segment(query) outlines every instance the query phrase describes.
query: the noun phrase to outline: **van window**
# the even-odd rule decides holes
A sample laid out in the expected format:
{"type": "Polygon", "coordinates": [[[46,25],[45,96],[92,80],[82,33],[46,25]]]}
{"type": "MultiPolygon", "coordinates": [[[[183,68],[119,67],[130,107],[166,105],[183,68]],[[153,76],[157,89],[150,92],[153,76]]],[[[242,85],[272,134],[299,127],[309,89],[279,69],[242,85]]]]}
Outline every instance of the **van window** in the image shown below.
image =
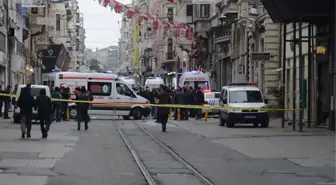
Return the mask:
{"type": "Polygon", "coordinates": [[[111,92],[112,84],[108,82],[88,82],[88,89],[94,97],[95,96],[110,96],[111,94],[111,92]]]}
{"type": "MultiPolygon", "coordinates": [[[[41,89],[45,89],[46,88],[31,88],[31,95],[35,97],[35,96],[39,96],[40,92],[41,89]]],[[[26,87],[24,87],[20,89],[20,93],[19,93],[20,95],[23,89],[24,88],[26,87]]]]}
{"type": "Polygon", "coordinates": [[[121,95],[133,97],[135,96],[131,89],[125,84],[121,83],[118,83],[116,84],[117,92],[120,96],[121,95]]]}
{"type": "Polygon", "coordinates": [[[230,91],[229,94],[229,102],[232,103],[262,103],[263,101],[262,95],[261,95],[260,91],[242,90],[238,90],[240,91],[230,91]]]}

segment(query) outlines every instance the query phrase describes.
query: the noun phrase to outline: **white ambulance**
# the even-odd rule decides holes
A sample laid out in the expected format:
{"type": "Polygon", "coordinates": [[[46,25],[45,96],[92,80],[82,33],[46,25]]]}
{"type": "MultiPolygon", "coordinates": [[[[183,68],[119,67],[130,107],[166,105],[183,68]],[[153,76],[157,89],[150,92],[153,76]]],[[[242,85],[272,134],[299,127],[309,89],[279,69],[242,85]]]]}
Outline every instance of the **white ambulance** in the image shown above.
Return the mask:
{"type": "Polygon", "coordinates": [[[135,80],[133,78],[129,77],[121,77],[119,78],[123,81],[133,89],[135,86],[135,80]]]}
{"type": "MultiPolygon", "coordinates": [[[[135,119],[140,119],[144,116],[148,116],[150,113],[150,107],[145,107],[144,104],[149,104],[149,101],[142,97],[136,94],[126,83],[119,79],[117,75],[112,74],[96,73],[88,73],[66,72],[60,72],[56,74],[55,81],[55,86],[62,87],[70,87],[70,92],[74,91],[76,87],[80,87],[84,86],[88,90],[90,91],[94,98],[94,103],[89,111],[89,114],[96,115],[123,116],[124,119],[129,119],[131,116],[135,119]],[[120,103],[118,104],[111,104],[113,103],[120,103]]],[[[77,118],[76,103],[70,103],[70,118],[77,118]]]]}
{"type": "Polygon", "coordinates": [[[211,92],[210,85],[210,80],[209,75],[200,71],[191,71],[189,72],[184,72],[180,78],[179,83],[179,87],[188,87],[186,88],[192,87],[194,90],[197,86],[198,87],[204,92],[211,92]]]}
{"type": "Polygon", "coordinates": [[[145,88],[149,87],[150,90],[158,88],[160,88],[161,85],[164,85],[164,82],[162,78],[160,77],[148,77],[150,78],[146,79],[145,84],[145,88]]]}

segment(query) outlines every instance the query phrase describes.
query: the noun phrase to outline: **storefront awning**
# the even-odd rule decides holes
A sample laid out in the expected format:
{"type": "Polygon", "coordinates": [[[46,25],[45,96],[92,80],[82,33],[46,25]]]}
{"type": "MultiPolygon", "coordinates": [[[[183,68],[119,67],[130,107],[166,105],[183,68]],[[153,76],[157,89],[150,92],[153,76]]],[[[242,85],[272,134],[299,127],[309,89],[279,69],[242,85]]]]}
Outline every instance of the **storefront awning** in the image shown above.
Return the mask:
{"type": "Polygon", "coordinates": [[[324,0],[320,1],[312,0],[261,0],[268,13],[272,19],[274,23],[287,22],[293,22],[298,21],[300,16],[302,16],[302,22],[317,23],[329,22],[331,20],[325,17],[332,17],[335,13],[335,0],[324,0]]]}
{"type": "Polygon", "coordinates": [[[44,66],[42,73],[47,73],[51,72],[56,68],[58,68],[64,71],[68,70],[69,64],[71,60],[68,52],[64,46],[63,44],[55,44],[48,46],[48,49],[41,50],[37,53],[42,56],[42,62],[44,66]]]}

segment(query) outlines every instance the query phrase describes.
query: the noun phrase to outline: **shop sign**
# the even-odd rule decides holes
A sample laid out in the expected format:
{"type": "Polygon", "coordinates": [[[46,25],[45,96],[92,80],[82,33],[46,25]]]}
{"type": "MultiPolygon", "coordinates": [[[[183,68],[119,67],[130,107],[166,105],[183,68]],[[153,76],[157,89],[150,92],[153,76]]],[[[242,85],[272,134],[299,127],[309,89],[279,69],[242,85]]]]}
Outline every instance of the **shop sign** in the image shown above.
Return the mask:
{"type": "Polygon", "coordinates": [[[321,54],[325,55],[327,52],[327,50],[325,46],[321,45],[319,46],[317,46],[316,49],[316,54],[321,54]]]}

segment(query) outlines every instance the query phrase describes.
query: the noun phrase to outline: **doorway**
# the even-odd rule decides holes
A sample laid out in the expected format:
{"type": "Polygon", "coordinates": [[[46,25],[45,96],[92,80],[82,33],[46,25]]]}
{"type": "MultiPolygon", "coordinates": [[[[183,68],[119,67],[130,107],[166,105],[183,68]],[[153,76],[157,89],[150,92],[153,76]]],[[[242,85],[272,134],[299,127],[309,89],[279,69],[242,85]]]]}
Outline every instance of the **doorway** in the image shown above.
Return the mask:
{"type": "Polygon", "coordinates": [[[327,123],[327,122],[329,115],[329,111],[330,107],[329,102],[329,67],[328,62],[325,62],[318,64],[318,104],[317,111],[318,121],[317,125],[322,126],[328,126],[327,123]]]}

